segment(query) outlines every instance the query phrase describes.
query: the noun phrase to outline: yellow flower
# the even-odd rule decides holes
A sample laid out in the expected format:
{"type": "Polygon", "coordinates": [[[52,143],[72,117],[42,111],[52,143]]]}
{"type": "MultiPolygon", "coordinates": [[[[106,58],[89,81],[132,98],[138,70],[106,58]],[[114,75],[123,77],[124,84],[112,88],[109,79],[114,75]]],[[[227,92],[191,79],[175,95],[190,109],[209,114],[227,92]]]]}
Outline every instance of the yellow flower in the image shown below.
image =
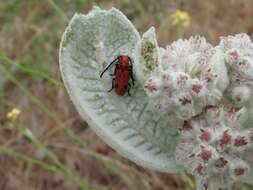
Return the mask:
{"type": "Polygon", "coordinates": [[[14,121],[18,120],[19,116],[20,116],[21,112],[18,108],[13,108],[9,113],[8,111],[6,118],[7,116],[7,119],[13,122],[16,122],[14,121]]]}
{"type": "Polygon", "coordinates": [[[172,16],[172,25],[175,26],[179,26],[188,27],[190,24],[190,18],[189,14],[185,11],[177,10],[172,16]]]}

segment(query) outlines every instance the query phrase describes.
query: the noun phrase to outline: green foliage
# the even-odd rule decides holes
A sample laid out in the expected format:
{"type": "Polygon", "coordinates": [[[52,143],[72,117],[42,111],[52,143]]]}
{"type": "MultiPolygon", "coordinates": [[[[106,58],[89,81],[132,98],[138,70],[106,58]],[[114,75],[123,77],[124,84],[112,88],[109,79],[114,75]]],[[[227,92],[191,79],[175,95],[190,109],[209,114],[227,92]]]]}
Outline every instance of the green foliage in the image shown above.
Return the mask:
{"type": "MultiPolygon", "coordinates": [[[[21,94],[36,105],[39,110],[46,115],[61,129],[71,138],[78,143],[80,147],[86,147],[87,155],[94,158],[103,165],[105,165],[106,169],[111,173],[120,176],[120,178],[135,189],[138,189],[133,179],[123,174],[120,168],[111,160],[93,151],[88,147],[86,142],[81,138],[71,129],[64,124],[56,113],[48,107],[44,101],[34,95],[28,84],[32,82],[33,86],[41,82],[46,81],[44,88],[48,88],[48,84],[53,85],[54,88],[58,89],[62,87],[62,83],[53,76],[55,65],[53,67],[52,62],[57,65],[56,57],[54,57],[59,43],[59,39],[63,30],[63,27],[67,17],[62,9],[56,3],[56,1],[51,0],[38,3],[38,1],[21,1],[11,0],[6,3],[0,2],[0,10],[7,13],[3,18],[0,14],[0,21],[4,21],[4,24],[1,30],[10,33],[16,32],[13,27],[13,21],[16,18],[13,13],[19,14],[24,11],[23,7],[36,12],[36,14],[32,14],[28,19],[29,24],[29,28],[25,28],[29,33],[29,38],[23,46],[14,56],[14,61],[6,55],[10,55],[14,52],[8,52],[0,51],[0,105],[6,104],[7,97],[4,93],[4,88],[6,87],[6,83],[13,84],[19,89],[21,94]],[[45,7],[49,6],[52,11],[56,10],[58,14],[54,13],[52,18],[48,17],[49,12],[46,12],[42,9],[37,9],[38,6],[45,7]],[[5,101],[1,98],[5,98],[5,101]]],[[[85,179],[72,173],[67,167],[66,165],[59,162],[57,156],[51,151],[48,152],[49,160],[51,159],[57,165],[52,165],[43,160],[39,160],[27,155],[24,153],[17,152],[11,148],[4,145],[0,145],[0,155],[7,155],[38,166],[58,175],[62,175],[66,177],[66,179],[71,181],[82,189],[106,189],[106,188],[97,184],[97,185],[89,179],[85,179]]],[[[22,126],[17,128],[20,133],[26,136],[37,149],[46,149],[45,145],[36,138],[29,130],[22,126]]],[[[81,6],[85,6],[86,0],[76,0],[65,4],[61,3],[64,9],[68,10],[67,14],[71,14],[78,9],[81,10],[81,6]],[[72,9],[68,6],[71,3],[72,9]]],[[[17,35],[12,39],[16,40],[19,36],[17,35]]],[[[1,115],[0,120],[4,119],[4,115],[1,115]]],[[[16,48],[14,42],[12,49],[16,48]]],[[[1,107],[0,113],[3,113],[1,107]]],[[[17,31],[21,32],[25,31],[17,31]]]]}
{"type": "MultiPolygon", "coordinates": [[[[147,174],[141,169],[139,173],[144,175],[136,176],[129,167],[114,159],[94,151],[87,142],[74,131],[75,125],[69,125],[69,121],[74,118],[63,118],[64,116],[57,112],[55,108],[59,103],[56,101],[55,105],[51,105],[47,101],[50,97],[45,98],[35,93],[40,88],[46,91],[50,91],[54,92],[63,90],[58,71],[58,53],[60,37],[67,23],[75,12],[87,13],[91,9],[93,5],[99,5],[100,7],[107,8],[114,6],[123,11],[137,27],[140,31],[144,31],[151,25],[156,25],[161,23],[164,17],[168,17],[168,5],[163,6],[163,1],[158,2],[149,0],[129,1],[75,0],[47,0],[43,1],[35,0],[0,0],[0,82],[0,123],[5,125],[5,115],[9,108],[14,105],[22,106],[29,102],[28,113],[24,113],[24,123],[29,124],[29,117],[37,111],[43,116],[47,117],[51,121],[47,124],[56,127],[52,130],[64,131],[77,145],[75,150],[73,147],[64,147],[74,152],[80,151],[83,159],[92,159],[98,165],[104,166],[102,173],[106,173],[109,176],[119,177],[120,181],[115,182],[116,185],[122,183],[122,187],[132,189],[152,189],[152,184],[156,181],[164,186],[159,186],[159,188],[168,188],[162,183],[169,180],[161,180],[164,176],[159,179],[160,175],[152,172],[147,174]],[[150,180],[149,176],[155,176],[154,181],[150,180]],[[142,183],[146,184],[145,188],[140,185],[142,183]],[[21,105],[17,100],[21,100],[21,105]]],[[[17,130],[13,132],[10,128],[1,126],[1,133],[8,134],[17,133],[14,140],[10,141],[5,139],[1,139],[0,152],[1,161],[6,158],[6,165],[14,158],[19,160],[19,165],[23,166],[27,165],[32,168],[37,166],[51,173],[55,176],[65,176],[66,181],[70,181],[82,190],[81,185],[73,181],[73,177],[78,176],[82,172],[66,176],[66,172],[52,162],[50,162],[46,159],[39,159],[26,148],[31,146],[35,151],[39,149],[29,140],[32,140],[21,135],[22,131],[17,130]],[[12,145],[20,145],[23,137],[29,146],[19,148],[12,145]]],[[[40,129],[33,134],[33,137],[40,139],[43,146],[51,150],[51,147],[47,147],[46,140],[42,138],[40,129]]],[[[185,190],[192,189],[191,185],[193,182],[191,178],[181,176],[185,184],[185,190]]],[[[252,186],[241,184],[237,184],[234,190],[251,190],[252,186]]],[[[91,186],[91,189],[97,189],[93,185],[94,181],[89,178],[83,178],[82,180],[91,186]]],[[[100,95],[94,95],[93,99],[105,105],[100,95]]],[[[207,36],[214,36],[213,29],[208,31],[207,36]]],[[[69,163],[65,163],[63,167],[68,168],[69,163]]],[[[105,181],[111,178],[107,177],[101,180],[105,181]]],[[[31,181],[29,188],[33,189],[31,181]]],[[[33,126],[26,125],[27,129],[33,126]]],[[[58,156],[57,151],[52,153],[58,156]]],[[[17,168],[15,168],[15,173],[18,173],[17,168]]],[[[30,170],[25,172],[29,175],[30,170]]],[[[74,113],[75,118],[78,116],[74,113]]]]}
{"type": "Polygon", "coordinates": [[[157,66],[158,65],[157,60],[154,60],[153,55],[155,47],[156,47],[152,42],[148,41],[147,42],[143,42],[141,51],[141,55],[143,56],[146,66],[146,67],[149,71],[153,71],[157,66]]]}
{"type": "MultiPolygon", "coordinates": [[[[61,72],[63,80],[71,99],[82,117],[87,120],[90,126],[102,139],[119,152],[139,165],[152,169],[169,172],[178,172],[181,168],[175,163],[174,156],[174,152],[177,135],[177,130],[174,126],[172,121],[166,116],[155,113],[149,108],[144,91],[140,84],[132,87],[133,92],[131,97],[122,96],[118,96],[113,93],[108,94],[103,83],[111,83],[111,80],[105,79],[101,80],[99,74],[103,68],[103,62],[110,62],[111,57],[121,54],[125,54],[135,60],[137,52],[136,47],[140,40],[139,34],[129,20],[118,9],[103,10],[96,7],[91,12],[86,15],[78,14],[74,15],[64,33],[62,37],[59,60],[61,72]],[[101,97],[101,101],[94,99],[98,93],[101,97]],[[69,41],[69,32],[71,37],[69,41]]],[[[154,29],[152,28],[147,34],[144,42],[141,46],[140,57],[150,61],[144,68],[153,69],[158,66],[158,46],[154,44],[154,29]],[[143,44],[144,50],[142,48],[143,44]]],[[[134,66],[138,66],[136,62],[134,66]]]]}

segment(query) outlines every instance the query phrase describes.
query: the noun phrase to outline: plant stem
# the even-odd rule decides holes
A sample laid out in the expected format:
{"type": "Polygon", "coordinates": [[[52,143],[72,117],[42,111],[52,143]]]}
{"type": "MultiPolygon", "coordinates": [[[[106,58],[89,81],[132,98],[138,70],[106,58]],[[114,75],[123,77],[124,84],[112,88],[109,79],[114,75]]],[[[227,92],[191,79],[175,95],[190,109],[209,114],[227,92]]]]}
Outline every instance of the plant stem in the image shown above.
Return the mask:
{"type": "Polygon", "coordinates": [[[63,86],[62,82],[54,79],[49,76],[45,73],[40,72],[40,71],[24,67],[21,67],[20,64],[17,63],[12,60],[10,60],[7,56],[0,52],[0,59],[4,61],[8,64],[11,65],[15,66],[15,68],[19,69],[19,70],[29,74],[35,74],[37,76],[41,77],[41,78],[46,80],[50,83],[58,87],[63,87],[63,86]]]}
{"type": "Polygon", "coordinates": [[[42,168],[58,174],[62,174],[63,173],[59,171],[58,172],[57,167],[50,165],[44,162],[33,158],[21,153],[18,153],[3,145],[0,145],[0,154],[5,154],[16,158],[33,164],[42,167],[42,168]]]}
{"type": "Polygon", "coordinates": [[[18,87],[19,87],[22,92],[36,105],[43,111],[56,123],[58,127],[63,128],[66,133],[71,137],[74,139],[83,147],[87,146],[87,143],[77,135],[70,129],[64,126],[64,125],[53,112],[48,109],[41,101],[28,90],[14,77],[12,76],[10,72],[3,67],[0,67],[0,72],[2,72],[5,77],[11,81],[18,87]]]}
{"type": "Polygon", "coordinates": [[[94,189],[99,190],[103,190],[107,189],[105,187],[94,184],[89,184],[91,183],[87,180],[82,179],[78,176],[74,176],[72,173],[68,173],[64,171],[56,165],[50,165],[42,161],[33,158],[21,153],[18,153],[3,145],[0,145],[0,154],[4,154],[15,157],[16,158],[39,166],[44,169],[66,177],[70,179],[71,181],[77,185],[82,189],[90,190],[91,187],[94,187],[94,189]]]}
{"type": "Polygon", "coordinates": [[[69,19],[68,18],[66,15],[60,8],[53,0],[47,0],[48,2],[55,10],[61,17],[64,22],[68,22],[69,19]]]}
{"type": "Polygon", "coordinates": [[[187,189],[191,190],[195,190],[196,189],[196,185],[194,180],[193,180],[187,175],[185,171],[182,171],[180,174],[182,179],[186,185],[187,189]]]}
{"type": "Polygon", "coordinates": [[[84,180],[83,180],[78,176],[74,175],[64,164],[60,162],[56,155],[51,151],[46,148],[40,141],[36,136],[34,136],[30,130],[22,125],[20,122],[17,127],[18,131],[30,140],[36,147],[38,149],[45,151],[48,159],[54,162],[58,169],[64,173],[64,175],[68,177],[78,185],[84,189],[86,189],[91,186],[90,185],[88,181],[84,180]]]}

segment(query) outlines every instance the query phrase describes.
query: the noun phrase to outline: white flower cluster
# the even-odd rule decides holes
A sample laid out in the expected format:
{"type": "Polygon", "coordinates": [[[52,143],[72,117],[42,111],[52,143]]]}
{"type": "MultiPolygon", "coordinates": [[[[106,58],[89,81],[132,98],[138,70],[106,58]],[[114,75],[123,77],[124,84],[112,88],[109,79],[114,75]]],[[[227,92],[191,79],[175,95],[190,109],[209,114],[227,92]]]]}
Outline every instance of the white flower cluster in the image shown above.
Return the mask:
{"type": "MultiPolygon", "coordinates": [[[[82,117],[88,121],[90,125],[105,141],[119,152],[137,163],[146,167],[168,172],[174,172],[184,168],[197,178],[199,190],[228,190],[236,180],[252,181],[253,171],[253,51],[253,44],[249,36],[241,34],[221,38],[220,43],[216,46],[212,46],[203,37],[195,36],[185,40],[180,39],[163,49],[158,46],[154,26],[141,36],[127,18],[118,10],[114,8],[107,11],[97,7],[87,15],[76,14],[70,22],[62,37],[59,60],[64,83],[72,100],[82,117]],[[133,96],[117,96],[114,92],[106,93],[107,83],[111,85],[112,77],[99,78],[99,74],[113,58],[119,55],[128,55],[132,61],[132,67],[125,71],[125,75],[117,75],[118,83],[127,82],[129,72],[133,72],[136,85],[131,90],[133,96]],[[177,159],[170,159],[172,154],[177,159]]],[[[127,86],[126,91],[130,90],[127,86]]]]}
{"type": "Polygon", "coordinates": [[[149,75],[144,85],[145,90],[150,99],[151,105],[156,109],[166,114],[173,114],[184,123],[180,130],[180,135],[175,154],[177,162],[185,167],[189,172],[197,177],[199,190],[226,190],[230,188],[235,181],[244,177],[248,174],[251,168],[250,164],[253,163],[253,130],[241,128],[242,120],[241,118],[251,114],[247,113],[252,106],[253,74],[253,44],[250,39],[246,34],[239,34],[234,36],[222,37],[219,45],[215,47],[211,46],[203,37],[196,36],[186,40],[181,39],[173,43],[165,49],[160,48],[160,55],[161,59],[159,67],[149,75]]]}
{"type": "Polygon", "coordinates": [[[219,46],[225,54],[225,58],[226,62],[229,72],[230,84],[228,88],[228,91],[236,106],[242,106],[249,105],[253,87],[253,44],[249,36],[245,34],[236,34],[238,35],[225,37],[221,38],[221,42],[219,46]]]}
{"type": "Polygon", "coordinates": [[[220,107],[216,106],[211,106],[206,109],[203,115],[190,121],[185,121],[181,129],[181,133],[176,150],[176,160],[186,168],[188,172],[196,176],[197,180],[198,180],[199,190],[206,190],[229,189],[236,180],[240,179],[248,174],[250,167],[248,163],[249,162],[253,161],[253,130],[244,130],[240,129],[238,120],[239,120],[241,112],[237,112],[234,110],[227,111],[220,107]]]}
{"type": "Polygon", "coordinates": [[[151,99],[152,105],[157,109],[163,112],[167,112],[169,113],[174,112],[178,118],[187,120],[201,113],[204,108],[209,105],[215,105],[221,100],[223,93],[229,82],[225,65],[220,49],[212,47],[205,39],[199,36],[189,38],[189,40],[183,40],[181,39],[173,43],[165,49],[160,48],[161,62],[161,71],[155,73],[148,78],[144,86],[144,89],[151,99]]]}

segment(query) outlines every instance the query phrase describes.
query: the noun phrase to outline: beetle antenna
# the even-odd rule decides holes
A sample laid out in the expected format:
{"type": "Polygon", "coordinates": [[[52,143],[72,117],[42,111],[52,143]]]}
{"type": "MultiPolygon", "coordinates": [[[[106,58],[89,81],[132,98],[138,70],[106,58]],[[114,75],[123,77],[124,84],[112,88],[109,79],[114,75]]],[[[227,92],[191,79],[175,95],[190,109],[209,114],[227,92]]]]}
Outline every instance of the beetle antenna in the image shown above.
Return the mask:
{"type": "Polygon", "coordinates": [[[106,70],[107,71],[111,65],[118,61],[119,57],[119,55],[117,58],[113,60],[110,64],[106,66],[102,73],[100,74],[100,78],[102,78],[102,77],[106,70]]]}

